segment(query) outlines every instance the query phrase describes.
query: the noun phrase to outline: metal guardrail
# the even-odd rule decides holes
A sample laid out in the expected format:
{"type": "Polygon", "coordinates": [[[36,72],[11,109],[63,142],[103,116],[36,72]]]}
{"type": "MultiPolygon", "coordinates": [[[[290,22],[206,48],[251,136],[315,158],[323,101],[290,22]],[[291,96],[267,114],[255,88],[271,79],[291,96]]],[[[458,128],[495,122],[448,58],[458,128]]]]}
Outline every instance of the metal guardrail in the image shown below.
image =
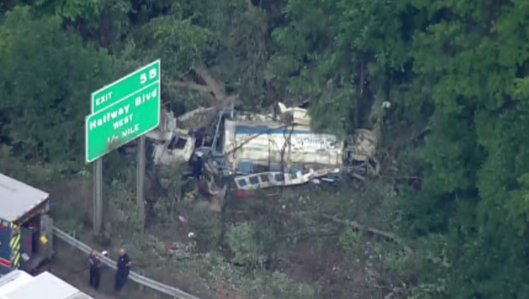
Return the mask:
{"type": "MultiPolygon", "coordinates": [[[[200,299],[181,290],[177,288],[167,285],[161,283],[139,274],[135,272],[131,271],[128,277],[133,281],[139,284],[152,289],[161,293],[171,296],[175,299],[200,299]]],[[[54,234],[60,239],[72,246],[89,255],[92,249],[87,245],[76,239],[65,232],[54,226],[53,230],[54,234]]],[[[109,258],[101,255],[101,260],[104,264],[113,269],[116,270],[117,268],[116,262],[109,258]]]]}

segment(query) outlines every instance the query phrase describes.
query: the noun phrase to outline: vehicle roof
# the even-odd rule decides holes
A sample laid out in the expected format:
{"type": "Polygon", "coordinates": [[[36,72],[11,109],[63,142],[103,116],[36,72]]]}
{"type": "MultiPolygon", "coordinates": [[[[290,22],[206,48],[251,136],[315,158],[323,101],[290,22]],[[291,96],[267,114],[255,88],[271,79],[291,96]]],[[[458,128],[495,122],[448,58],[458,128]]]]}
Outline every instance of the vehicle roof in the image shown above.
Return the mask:
{"type": "Polygon", "coordinates": [[[93,298],[83,293],[76,288],[48,272],[44,272],[34,277],[22,271],[16,270],[1,278],[0,281],[0,299],[25,299],[29,298],[50,299],[93,299],[93,298]]]}
{"type": "Polygon", "coordinates": [[[46,200],[49,196],[49,194],[43,191],[28,185],[17,180],[0,173],[0,204],[2,208],[0,210],[0,218],[10,222],[15,221],[23,216],[37,206],[46,200]]]}

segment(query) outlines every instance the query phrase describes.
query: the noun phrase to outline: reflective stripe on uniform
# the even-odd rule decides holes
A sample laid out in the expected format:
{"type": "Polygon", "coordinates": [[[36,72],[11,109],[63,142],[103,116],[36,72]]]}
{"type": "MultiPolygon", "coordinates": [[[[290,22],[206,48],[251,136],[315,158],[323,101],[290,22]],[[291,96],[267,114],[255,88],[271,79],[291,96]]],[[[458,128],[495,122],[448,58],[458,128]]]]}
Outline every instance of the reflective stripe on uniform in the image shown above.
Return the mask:
{"type": "Polygon", "coordinates": [[[20,252],[21,242],[20,227],[12,223],[10,225],[12,232],[12,236],[10,241],[11,255],[11,259],[13,267],[19,267],[20,263],[20,252]]]}

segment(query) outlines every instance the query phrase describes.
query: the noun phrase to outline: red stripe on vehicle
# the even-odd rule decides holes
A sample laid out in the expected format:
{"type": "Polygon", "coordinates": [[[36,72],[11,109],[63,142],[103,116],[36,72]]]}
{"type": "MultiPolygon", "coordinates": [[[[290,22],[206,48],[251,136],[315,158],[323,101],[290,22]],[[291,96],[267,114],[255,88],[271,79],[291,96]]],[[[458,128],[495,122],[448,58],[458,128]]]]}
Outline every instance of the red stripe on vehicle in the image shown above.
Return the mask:
{"type": "Polygon", "coordinates": [[[13,266],[11,265],[13,264],[9,261],[5,259],[1,258],[0,259],[0,266],[9,267],[13,266]]]}

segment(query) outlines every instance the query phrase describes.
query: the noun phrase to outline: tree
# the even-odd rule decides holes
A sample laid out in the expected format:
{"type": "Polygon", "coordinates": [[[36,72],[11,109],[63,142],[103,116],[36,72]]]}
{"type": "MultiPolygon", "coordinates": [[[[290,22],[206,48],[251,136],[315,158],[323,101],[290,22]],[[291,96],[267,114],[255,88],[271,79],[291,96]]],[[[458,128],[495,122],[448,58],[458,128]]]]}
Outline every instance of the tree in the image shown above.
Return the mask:
{"type": "Polygon", "coordinates": [[[18,157],[26,158],[30,161],[47,161],[51,162],[72,161],[81,161],[83,154],[84,116],[89,114],[90,100],[89,93],[98,88],[111,77],[115,60],[103,51],[99,51],[89,43],[85,43],[72,32],[64,32],[61,27],[61,20],[57,17],[36,17],[30,7],[17,7],[7,13],[0,29],[0,66],[0,109],[5,120],[2,130],[3,137],[13,148],[18,157]]]}
{"type": "Polygon", "coordinates": [[[388,100],[400,101],[397,93],[402,87],[392,82],[405,79],[404,74],[410,71],[406,64],[410,61],[409,50],[410,46],[406,39],[410,27],[405,21],[412,16],[405,1],[396,2],[347,0],[326,2],[290,0],[286,6],[288,24],[274,29],[273,36],[278,49],[270,61],[271,80],[277,80],[287,85],[291,97],[311,99],[311,110],[316,128],[338,133],[352,132],[353,128],[373,126],[369,118],[373,103],[388,100]]]}
{"type": "Polygon", "coordinates": [[[449,268],[437,273],[437,278],[444,277],[447,283],[445,296],[453,298],[494,298],[499,297],[522,298],[528,287],[525,267],[528,239],[516,229],[528,225],[523,213],[511,214],[513,205],[523,212],[524,188],[519,189],[529,165],[520,154],[528,145],[522,135],[527,129],[527,109],[525,88],[522,83],[528,71],[526,63],[529,53],[522,45],[528,36],[520,21],[528,15],[524,4],[514,1],[502,1],[498,2],[476,1],[466,4],[451,2],[442,3],[426,1],[416,8],[428,12],[429,25],[416,33],[416,45],[414,53],[414,69],[417,75],[416,84],[421,84],[424,98],[432,100],[436,107],[431,119],[431,131],[422,154],[426,163],[423,188],[409,206],[423,233],[443,233],[446,237],[449,268]]]}

